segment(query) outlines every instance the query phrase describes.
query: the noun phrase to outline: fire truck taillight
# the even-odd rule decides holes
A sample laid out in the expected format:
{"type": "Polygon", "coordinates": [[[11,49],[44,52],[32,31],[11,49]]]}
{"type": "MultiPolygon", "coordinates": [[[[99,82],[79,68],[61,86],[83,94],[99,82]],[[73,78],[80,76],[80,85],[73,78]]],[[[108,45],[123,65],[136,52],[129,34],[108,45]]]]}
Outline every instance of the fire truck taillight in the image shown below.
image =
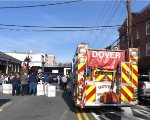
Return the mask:
{"type": "Polygon", "coordinates": [[[133,99],[136,100],[138,99],[138,89],[137,88],[133,88],[133,99]]]}
{"type": "Polygon", "coordinates": [[[78,98],[81,102],[82,94],[82,87],[79,87],[78,92],[78,98]]]}
{"type": "Polygon", "coordinates": [[[134,96],[133,99],[136,100],[139,98],[136,96],[134,96]]]}
{"type": "Polygon", "coordinates": [[[80,58],[80,63],[84,63],[85,62],[85,58],[83,57],[80,58]]]}
{"type": "Polygon", "coordinates": [[[133,92],[136,93],[138,92],[138,89],[137,88],[133,88],[133,92]]]}

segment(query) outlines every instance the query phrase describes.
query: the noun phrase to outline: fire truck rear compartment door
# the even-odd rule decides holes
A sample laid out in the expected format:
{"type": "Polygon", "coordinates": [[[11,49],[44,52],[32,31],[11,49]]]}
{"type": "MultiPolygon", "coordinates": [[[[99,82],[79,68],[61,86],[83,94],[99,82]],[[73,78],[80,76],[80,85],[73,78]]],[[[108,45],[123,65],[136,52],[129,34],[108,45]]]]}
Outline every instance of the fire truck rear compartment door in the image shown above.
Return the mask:
{"type": "Polygon", "coordinates": [[[90,85],[92,86],[86,86],[86,102],[95,102],[96,98],[96,86],[94,85],[90,85]]]}
{"type": "Polygon", "coordinates": [[[121,103],[124,104],[125,103],[129,103],[133,102],[133,88],[131,86],[131,76],[130,63],[128,62],[122,62],[121,65],[121,103]]]}
{"type": "Polygon", "coordinates": [[[100,102],[102,100],[103,102],[102,97],[102,96],[104,92],[108,92],[109,91],[111,86],[111,82],[106,81],[104,82],[95,82],[96,88],[96,102],[100,102]]]}

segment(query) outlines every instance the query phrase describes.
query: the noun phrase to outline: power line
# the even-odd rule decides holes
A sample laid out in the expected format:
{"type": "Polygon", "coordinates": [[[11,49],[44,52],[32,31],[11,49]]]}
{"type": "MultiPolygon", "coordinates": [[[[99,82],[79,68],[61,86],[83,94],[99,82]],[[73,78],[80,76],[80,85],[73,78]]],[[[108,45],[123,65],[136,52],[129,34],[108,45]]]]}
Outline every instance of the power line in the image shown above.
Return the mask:
{"type": "Polygon", "coordinates": [[[102,18],[101,20],[100,17],[103,16],[104,12],[103,12],[105,8],[107,5],[108,0],[107,0],[103,8],[102,9],[102,14],[99,14],[98,18],[95,24],[96,26],[99,20],[100,18],[100,21],[99,23],[101,23],[102,18]]]}
{"type": "MultiPolygon", "coordinates": [[[[109,5],[109,1],[107,0],[105,4],[103,10],[104,8],[105,10],[105,6],[107,10],[104,15],[104,10],[103,11],[103,16],[104,16],[102,20],[101,18],[100,21],[99,23],[101,23],[104,18],[108,16],[106,15],[110,12],[107,11],[109,11],[111,6],[111,1],[109,5]],[[108,4],[108,5],[107,6],[107,4],[108,4]]],[[[95,39],[103,32],[99,31],[97,37],[96,35],[95,39]]],[[[105,31],[105,29],[101,30],[104,31],[105,31]]],[[[96,20],[96,22],[97,22],[97,21],[96,20]]]]}
{"type": "MultiPolygon", "coordinates": [[[[70,32],[83,31],[87,31],[100,30],[104,29],[105,28],[100,28],[86,29],[67,29],[69,30],[63,29],[54,29],[56,30],[52,29],[43,29],[45,30],[41,29],[43,30],[37,29],[27,29],[13,28],[0,28],[0,30],[7,30],[14,31],[12,30],[17,31],[23,31],[21,30],[25,31],[29,31],[42,32],[70,32]]],[[[106,28],[109,29],[114,29],[112,28],[106,28]]]]}
{"type": "Polygon", "coordinates": [[[29,25],[23,25],[9,24],[0,24],[0,26],[14,27],[18,27],[29,28],[56,28],[54,29],[59,28],[63,28],[67,29],[74,28],[72,29],[86,28],[110,28],[115,27],[119,27],[122,25],[118,25],[112,26],[114,25],[108,26],[105,25],[101,26],[41,26],[33,25],[35,26],[29,25]]]}
{"type": "MultiPolygon", "coordinates": [[[[120,19],[125,11],[125,10],[124,8],[120,16],[117,20],[115,24],[116,25],[119,20],[120,22],[120,19]]],[[[112,19],[115,15],[117,11],[115,10],[119,9],[119,8],[121,5],[120,6],[118,5],[119,6],[115,9],[114,16],[113,14],[112,19]]],[[[112,29],[109,33],[109,34],[113,34],[115,31],[114,29],[112,32],[112,29]]],[[[106,37],[107,39],[111,37],[111,35],[106,37]]],[[[112,43],[114,44],[118,41],[114,42],[112,43]]],[[[120,4],[122,1],[119,2],[119,3],[120,4]]],[[[111,20],[111,19],[110,18],[110,20],[111,20]]],[[[110,21],[109,20],[109,22],[110,22],[110,21]]]]}
{"type": "MultiPolygon", "coordinates": [[[[118,42],[121,37],[125,35],[124,34],[125,34],[127,33],[123,33],[123,35],[122,35],[110,45],[108,46],[111,46],[115,44],[117,42],[118,42]]],[[[122,12],[120,17],[119,17],[120,19],[125,11],[125,8],[122,12]]],[[[134,26],[141,23],[142,22],[144,21],[141,21],[136,24],[132,25],[133,26],[134,26]]],[[[123,2],[126,7],[126,1],[120,1],[123,2]]],[[[131,2],[131,8],[133,4],[133,0],[131,2]]],[[[117,20],[120,21],[120,20],[121,19],[117,20]]],[[[114,32],[113,30],[113,32],[112,35],[114,32]]],[[[135,1],[136,0],[134,0],[134,1],[135,1]]],[[[117,22],[116,23],[117,25],[117,22]]],[[[133,31],[134,31],[134,30],[133,29],[133,31]]]]}
{"type": "MultiPolygon", "coordinates": [[[[107,14],[110,16],[112,16],[108,19],[107,24],[108,25],[111,20],[112,17],[116,14],[117,10],[119,7],[120,1],[117,7],[113,6],[115,7],[112,6],[110,10],[110,14],[111,13],[113,14],[111,15],[107,14]],[[116,9],[115,10],[115,8],[116,8],[116,9]]],[[[98,40],[100,36],[102,33],[103,32],[99,32],[95,39],[98,40]]],[[[107,9],[107,13],[109,13],[108,11],[107,9]]],[[[116,3],[118,2],[117,0],[116,3]]],[[[110,3],[110,5],[111,5],[111,4],[110,3]]]]}
{"type": "Polygon", "coordinates": [[[120,4],[121,0],[118,5],[114,11],[108,22],[108,24],[109,24],[111,20],[112,20],[120,6],[120,4]]]}
{"type": "Polygon", "coordinates": [[[81,0],[75,0],[77,1],[73,1],[61,2],[55,3],[43,4],[35,5],[21,6],[14,6],[4,7],[0,7],[0,9],[13,9],[16,8],[14,9],[19,8],[28,8],[39,7],[43,7],[57,5],[66,4],[78,2],[83,1],[81,0]]]}
{"type": "MultiPolygon", "coordinates": [[[[101,16],[103,16],[104,12],[103,11],[104,11],[106,6],[107,6],[108,0],[105,3],[104,7],[102,8],[101,12],[99,13],[99,15],[95,23],[96,26],[98,23],[99,22],[99,24],[101,24],[101,21],[102,19],[100,19],[101,16]],[[102,13],[101,13],[102,12],[102,13]],[[99,21],[100,21],[100,22],[99,21]]],[[[90,32],[86,40],[89,41],[88,39],[91,36],[91,34],[93,34],[93,31],[90,32]]]]}

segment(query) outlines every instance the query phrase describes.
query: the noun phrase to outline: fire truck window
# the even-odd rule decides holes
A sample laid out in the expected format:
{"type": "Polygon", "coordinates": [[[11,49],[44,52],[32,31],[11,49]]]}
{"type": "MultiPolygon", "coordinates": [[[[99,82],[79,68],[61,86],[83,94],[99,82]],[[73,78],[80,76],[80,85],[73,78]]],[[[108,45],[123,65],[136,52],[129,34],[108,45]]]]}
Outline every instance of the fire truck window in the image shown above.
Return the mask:
{"type": "Polygon", "coordinates": [[[100,74],[100,71],[96,71],[95,74],[100,74]]]}
{"type": "Polygon", "coordinates": [[[95,74],[102,75],[104,74],[104,72],[98,71],[96,71],[95,74]]]}

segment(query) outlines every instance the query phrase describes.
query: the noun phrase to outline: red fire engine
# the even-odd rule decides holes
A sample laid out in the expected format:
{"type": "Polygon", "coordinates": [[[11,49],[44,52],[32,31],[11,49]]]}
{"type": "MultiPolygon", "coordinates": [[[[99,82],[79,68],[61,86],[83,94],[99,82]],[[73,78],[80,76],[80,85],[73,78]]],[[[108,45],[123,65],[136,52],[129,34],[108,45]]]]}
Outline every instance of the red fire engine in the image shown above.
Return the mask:
{"type": "Polygon", "coordinates": [[[138,49],[136,48],[129,48],[129,50],[110,50],[90,49],[89,50],[88,45],[84,44],[80,44],[77,48],[77,49],[73,58],[72,67],[72,92],[73,100],[76,106],[80,106],[82,108],[89,106],[89,107],[100,106],[127,106],[136,105],[138,101],[137,98],[138,76],[138,49]]]}

